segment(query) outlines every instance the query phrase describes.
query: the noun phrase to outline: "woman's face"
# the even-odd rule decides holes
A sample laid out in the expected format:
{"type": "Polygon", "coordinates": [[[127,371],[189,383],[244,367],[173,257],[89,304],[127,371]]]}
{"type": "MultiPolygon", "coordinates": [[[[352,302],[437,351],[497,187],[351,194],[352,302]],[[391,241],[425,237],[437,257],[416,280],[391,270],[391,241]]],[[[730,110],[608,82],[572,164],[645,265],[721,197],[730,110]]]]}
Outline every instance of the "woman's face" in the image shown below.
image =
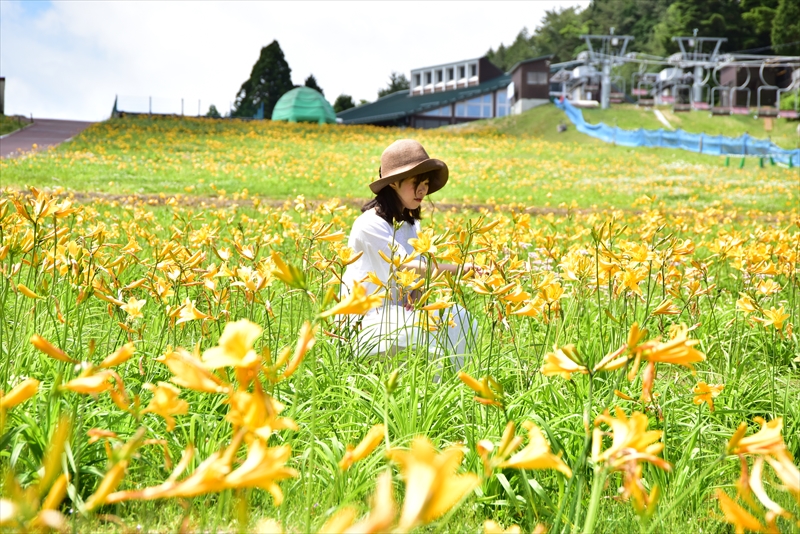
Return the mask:
{"type": "Polygon", "coordinates": [[[396,192],[402,203],[404,208],[410,210],[414,210],[420,207],[422,201],[427,194],[429,186],[429,180],[425,179],[417,183],[417,177],[412,176],[404,179],[400,182],[389,184],[396,192]]]}

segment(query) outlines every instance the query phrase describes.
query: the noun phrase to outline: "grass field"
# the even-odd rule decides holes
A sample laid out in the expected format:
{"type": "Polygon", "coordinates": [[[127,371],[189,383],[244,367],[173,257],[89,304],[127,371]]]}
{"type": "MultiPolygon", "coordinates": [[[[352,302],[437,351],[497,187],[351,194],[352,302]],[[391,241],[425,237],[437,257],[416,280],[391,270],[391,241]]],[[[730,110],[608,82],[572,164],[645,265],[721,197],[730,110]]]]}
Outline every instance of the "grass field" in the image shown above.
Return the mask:
{"type": "Polygon", "coordinates": [[[800,179],[796,169],[724,166],[722,159],[669,150],[629,150],[584,140],[552,142],[532,134],[499,133],[511,120],[465,130],[409,131],[225,121],[124,119],[96,125],[59,149],[0,163],[4,190],[0,198],[0,384],[0,459],[3,529],[24,531],[46,526],[77,531],[495,532],[518,524],[524,532],[729,532],[734,528],[791,530],[800,526],[800,346],[795,328],[800,318],[800,179]],[[414,246],[432,268],[422,278],[410,274],[398,257],[391,280],[401,293],[417,288],[418,345],[388,357],[359,357],[358,313],[381,302],[366,295],[337,302],[336,283],[352,256],[344,241],[386,144],[411,135],[451,166],[451,182],[423,212],[424,237],[414,246]],[[425,348],[448,328],[447,315],[455,303],[467,310],[479,327],[462,369],[455,368],[447,350],[432,356],[425,348]],[[433,269],[436,261],[481,267],[444,276],[433,269]]]}
{"type": "Polygon", "coordinates": [[[0,115],[0,135],[3,135],[11,133],[29,124],[29,120],[20,117],[0,115]]]}

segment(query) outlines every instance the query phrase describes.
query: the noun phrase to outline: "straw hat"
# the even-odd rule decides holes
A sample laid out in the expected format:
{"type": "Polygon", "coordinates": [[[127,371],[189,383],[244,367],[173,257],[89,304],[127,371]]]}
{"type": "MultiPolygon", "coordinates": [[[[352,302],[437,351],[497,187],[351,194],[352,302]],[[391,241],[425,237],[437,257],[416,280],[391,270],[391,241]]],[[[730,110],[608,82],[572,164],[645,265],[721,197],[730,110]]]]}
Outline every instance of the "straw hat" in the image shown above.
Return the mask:
{"type": "Polygon", "coordinates": [[[429,181],[428,194],[438,191],[445,185],[448,179],[448,169],[445,163],[437,159],[430,158],[420,143],[410,139],[402,139],[396,141],[384,150],[381,157],[381,165],[379,171],[379,179],[370,184],[371,191],[376,194],[386,186],[392,183],[400,181],[407,177],[414,176],[431,171],[436,171],[429,181]]]}

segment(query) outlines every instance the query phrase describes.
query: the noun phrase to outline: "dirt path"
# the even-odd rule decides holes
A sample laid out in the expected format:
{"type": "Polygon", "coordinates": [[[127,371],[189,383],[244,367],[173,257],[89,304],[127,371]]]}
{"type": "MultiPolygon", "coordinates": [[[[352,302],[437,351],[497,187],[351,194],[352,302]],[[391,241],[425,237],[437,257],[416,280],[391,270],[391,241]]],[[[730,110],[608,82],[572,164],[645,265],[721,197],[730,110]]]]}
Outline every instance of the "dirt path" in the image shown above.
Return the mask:
{"type": "Polygon", "coordinates": [[[33,150],[42,150],[69,140],[92,124],[92,122],[48,119],[36,119],[32,125],[12,133],[0,140],[0,158],[14,157],[33,150]],[[32,148],[36,144],[36,149],[32,148]]]}

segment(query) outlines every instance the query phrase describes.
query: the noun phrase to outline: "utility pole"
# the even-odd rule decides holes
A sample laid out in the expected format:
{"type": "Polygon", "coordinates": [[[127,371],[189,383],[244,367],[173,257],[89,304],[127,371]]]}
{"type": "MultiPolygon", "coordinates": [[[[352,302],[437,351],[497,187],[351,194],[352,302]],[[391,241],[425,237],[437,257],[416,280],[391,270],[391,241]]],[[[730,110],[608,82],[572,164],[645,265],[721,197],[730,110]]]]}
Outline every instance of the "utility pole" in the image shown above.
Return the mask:
{"type": "Polygon", "coordinates": [[[621,64],[628,43],[634,39],[634,36],[622,35],[618,36],[614,34],[615,27],[611,27],[608,35],[580,35],[586,42],[589,54],[589,62],[602,69],[601,92],[601,108],[606,110],[609,106],[609,101],[611,86],[611,70],[612,66],[621,64]],[[597,46],[593,46],[593,40],[597,46]]]}
{"type": "Polygon", "coordinates": [[[710,69],[717,65],[719,58],[719,50],[722,43],[727,42],[727,38],[713,37],[697,37],[698,30],[695,28],[691,37],[673,37],[672,41],[677,42],[681,51],[680,55],[679,66],[682,68],[693,68],[692,104],[702,101],[703,73],[704,69],[710,69]],[[711,49],[711,52],[703,52],[705,44],[708,44],[707,50],[711,49]],[[713,46],[713,50],[709,47],[713,46]]]}

